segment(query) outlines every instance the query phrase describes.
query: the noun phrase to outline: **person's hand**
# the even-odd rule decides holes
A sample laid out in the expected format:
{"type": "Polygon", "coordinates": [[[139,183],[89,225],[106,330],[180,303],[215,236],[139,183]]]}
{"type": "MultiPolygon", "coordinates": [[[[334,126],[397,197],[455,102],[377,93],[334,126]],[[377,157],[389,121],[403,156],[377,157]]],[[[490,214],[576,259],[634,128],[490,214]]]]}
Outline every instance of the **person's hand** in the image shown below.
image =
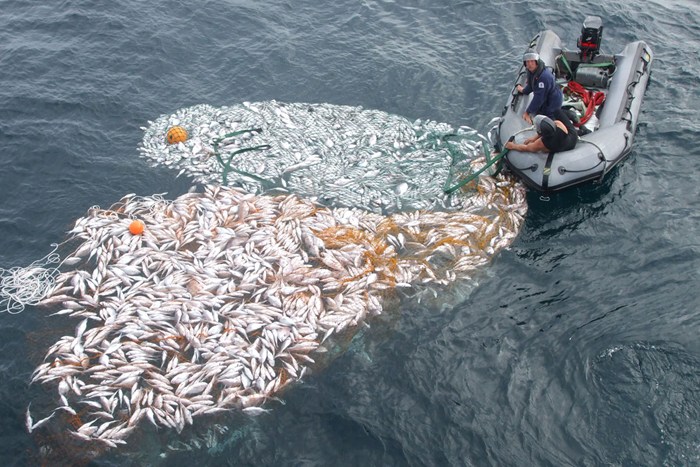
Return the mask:
{"type": "Polygon", "coordinates": [[[504,147],[509,150],[513,149],[514,146],[514,142],[510,141],[508,141],[505,145],[504,147]]]}
{"type": "Polygon", "coordinates": [[[529,124],[531,125],[532,124],[532,120],[528,112],[525,112],[523,115],[523,119],[529,124]]]}
{"type": "Polygon", "coordinates": [[[516,89],[518,93],[522,93],[524,88],[523,87],[522,85],[518,84],[516,87],[516,89]]]}

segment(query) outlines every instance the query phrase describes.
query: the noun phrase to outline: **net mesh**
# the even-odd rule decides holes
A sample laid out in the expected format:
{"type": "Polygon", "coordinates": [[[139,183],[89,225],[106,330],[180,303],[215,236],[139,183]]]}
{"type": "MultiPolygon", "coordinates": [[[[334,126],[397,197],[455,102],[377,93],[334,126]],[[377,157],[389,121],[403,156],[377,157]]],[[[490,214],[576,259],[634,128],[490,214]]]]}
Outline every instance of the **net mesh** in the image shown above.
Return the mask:
{"type": "Polygon", "coordinates": [[[31,379],[54,393],[60,415],[49,420],[74,440],[91,441],[106,449],[123,443],[144,422],[181,431],[196,418],[235,408],[251,414],[266,410],[261,406],[299,378],[336,336],[351,336],[364,321],[383,312],[385,292],[398,287],[445,285],[468,277],[514,239],[522,220],[522,190],[513,189],[512,183],[484,179],[467,210],[446,212],[414,211],[383,215],[357,209],[324,207],[295,195],[256,195],[237,189],[208,184],[203,193],[191,192],[170,202],[160,197],[127,197],[108,209],[91,208],[87,216],[77,220],[70,241],[79,245],[66,259],[75,267],[58,275],[54,291],[40,304],[76,322],[75,331],[52,344],[31,379]],[[142,219],[146,227],[143,235],[132,235],[128,228],[132,218],[142,219]]]}
{"type": "Polygon", "coordinates": [[[442,189],[459,175],[471,171],[471,163],[487,149],[485,139],[473,129],[427,120],[410,121],[403,117],[375,110],[328,104],[280,103],[273,100],[218,108],[207,105],[194,106],[161,117],[147,127],[139,151],[156,165],[167,166],[189,175],[197,182],[240,186],[251,192],[258,193],[273,187],[280,187],[333,206],[356,207],[383,213],[417,209],[460,209],[461,202],[458,196],[446,197],[442,189]],[[186,127],[191,137],[184,143],[169,146],[162,137],[169,129],[177,125],[186,127]]]}
{"type": "Polygon", "coordinates": [[[253,416],[337,346],[349,340],[370,317],[381,315],[398,290],[432,290],[469,278],[517,236],[526,210],[524,187],[503,175],[477,178],[448,195],[443,188],[484,167],[488,147],[474,130],[430,121],[413,121],[382,112],[327,104],[284,104],[271,101],[218,108],[201,104],[152,121],[138,150],[150,161],[184,172],[204,186],[170,201],[162,195],[128,195],[107,209],[94,206],[76,224],[61,247],[60,265],[57,249],[29,267],[3,272],[2,304],[13,314],[29,303],[47,307],[59,322],[62,336],[50,345],[31,379],[56,403],[27,409],[27,430],[54,441],[49,449],[60,457],[73,447],[80,459],[90,459],[104,450],[121,445],[145,425],[181,432],[201,417],[212,417],[235,408],[253,416]],[[186,130],[187,140],[169,145],[167,132],[178,125],[186,130]],[[145,223],[144,233],[135,235],[128,228],[135,218],[145,223]]]}

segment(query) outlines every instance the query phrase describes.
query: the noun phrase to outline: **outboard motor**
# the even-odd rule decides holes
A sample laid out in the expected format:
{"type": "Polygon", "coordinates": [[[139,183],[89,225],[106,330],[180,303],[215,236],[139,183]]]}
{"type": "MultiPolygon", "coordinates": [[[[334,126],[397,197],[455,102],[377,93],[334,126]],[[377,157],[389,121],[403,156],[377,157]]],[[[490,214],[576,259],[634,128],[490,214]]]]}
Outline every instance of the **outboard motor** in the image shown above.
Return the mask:
{"type": "Polygon", "coordinates": [[[602,38],[603,27],[601,18],[597,16],[588,16],[584,19],[581,35],[578,40],[577,44],[580,51],[580,59],[582,63],[586,62],[590,62],[599,51],[602,38]]]}

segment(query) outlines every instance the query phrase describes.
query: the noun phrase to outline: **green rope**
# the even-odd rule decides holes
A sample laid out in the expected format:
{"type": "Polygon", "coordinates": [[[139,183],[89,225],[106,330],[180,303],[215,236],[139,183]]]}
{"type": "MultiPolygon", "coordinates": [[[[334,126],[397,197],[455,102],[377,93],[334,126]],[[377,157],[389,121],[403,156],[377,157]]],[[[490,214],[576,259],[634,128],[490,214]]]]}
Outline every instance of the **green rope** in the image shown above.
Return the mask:
{"type": "Polygon", "coordinates": [[[227,178],[229,171],[232,171],[264,183],[270,182],[269,181],[250,173],[236,169],[231,168],[230,164],[234,156],[245,152],[263,150],[272,148],[270,145],[260,145],[257,146],[240,149],[231,153],[226,163],[224,163],[220,154],[216,150],[215,155],[218,161],[223,166],[222,182],[223,186],[227,186],[227,178]]]}
{"type": "Polygon", "coordinates": [[[560,55],[562,63],[563,63],[567,70],[572,80],[574,77],[574,75],[566,58],[563,54],[561,55],[560,55]]]}
{"type": "MultiPolygon", "coordinates": [[[[460,141],[467,140],[478,143],[483,143],[483,141],[477,137],[474,137],[474,135],[461,135],[457,133],[447,133],[442,135],[437,139],[441,142],[444,143],[443,147],[447,150],[451,157],[453,165],[458,162],[465,160],[464,154],[460,150],[455,148],[455,147],[450,139],[456,139],[460,141]]],[[[434,149],[438,149],[438,144],[434,149]]],[[[487,154],[487,161],[489,156],[487,154]]]]}
{"type": "Polygon", "coordinates": [[[583,63],[579,64],[579,68],[586,67],[602,68],[606,68],[614,66],[615,65],[611,62],[603,62],[599,63],[583,63]]]}
{"type": "Polygon", "coordinates": [[[252,129],[246,129],[240,130],[226,134],[221,137],[214,140],[214,144],[217,145],[223,140],[232,137],[240,135],[245,133],[252,132],[260,133],[262,132],[262,128],[256,128],[252,129]]]}
{"type": "Polygon", "coordinates": [[[498,174],[503,166],[498,162],[507,154],[508,150],[506,150],[492,158],[491,154],[491,150],[488,143],[478,138],[474,138],[469,135],[462,135],[451,133],[444,135],[440,138],[452,159],[452,166],[448,177],[443,186],[443,193],[450,194],[473,180],[487,169],[498,163],[494,176],[498,174]],[[450,139],[467,139],[482,143],[486,165],[478,171],[460,182],[454,186],[450,187],[454,178],[454,171],[460,162],[464,162],[465,158],[462,152],[455,148],[450,139]]]}
{"type": "MultiPolygon", "coordinates": [[[[599,63],[579,63],[578,68],[586,67],[599,68],[605,68],[614,67],[614,62],[603,62],[599,63]]],[[[559,56],[569,75],[574,80],[575,76],[566,57],[563,54],[559,56]]]]}
{"type": "Polygon", "coordinates": [[[250,178],[262,183],[270,183],[269,181],[256,175],[240,170],[231,167],[231,162],[234,156],[245,152],[270,149],[272,147],[266,144],[240,149],[230,153],[227,162],[224,162],[219,152],[219,144],[225,139],[241,135],[247,133],[261,133],[263,128],[253,128],[251,129],[244,129],[228,133],[214,140],[213,145],[215,156],[223,169],[222,178],[222,184],[227,187],[227,181],[228,173],[231,171],[250,178]]]}
{"type": "Polygon", "coordinates": [[[440,136],[439,141],[443,142],[445,148],[449,153],[452,160],[452,165],[458,162],[459,156],[461,152],[455,149],[449,138],[459,138],[460,135],[453,133],[447,133],[449,134],[444,134],[440,136]]]}
{"type": "MultiPolygon", "coordinates": [[[[486,165],[457,184],[449,188],[446,187],[447,182],[443,188],[443,192],[446,194],[450,194],[454,192],[458,189],[472,181],[489,168],[493,165],[500,161],[509,151],[508,149],[504,149],[502,152],[497,155],[492,159],[486,165]]],[[[500,172],[500,167],[498,169],[500,172]]]]}
{"type": "MultiPolygon", "coordinates": [[[[490,149],[487,144],[483,144],[482,147],[484,151],[484,155],[488,165],[489,166],[493,165],[493,159],[491,159],[491,153],[490,149]]],[[[500,164],[497,164],[496,170],[493,175],[493,176],[497,176],[500,172],[502,168],[503,164],[498,163],[500,164]]]]}

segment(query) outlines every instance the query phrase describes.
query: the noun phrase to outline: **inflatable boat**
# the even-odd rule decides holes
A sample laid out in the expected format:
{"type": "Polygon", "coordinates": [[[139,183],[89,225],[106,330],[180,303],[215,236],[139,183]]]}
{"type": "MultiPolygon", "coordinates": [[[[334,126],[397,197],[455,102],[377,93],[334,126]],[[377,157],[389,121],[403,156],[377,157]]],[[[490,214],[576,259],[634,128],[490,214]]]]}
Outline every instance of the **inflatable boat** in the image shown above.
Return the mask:
{"type": "MultiPolygon", "coordinates": [[[[572,116],[580,137],[574,149],[556,153],[509,151],[503,159],[508,170],[520,177],[528,186],[544,192],[555,191],[591,180],[600,180],[631,151],[641,106],[651,71],[652,51],[644,41],[631,42],[617,55],[600,54],[603,26],[600,17],[590,16],[584,20],[581,35],[578,40],[578,50],[565,50],[560,39],[552,30],[542,31],[532,39],[527,51],[538,53],[540,58],[553,73],[564,94],[563,108],[572,116]]],[[[518,93],[518,85],[526,86],[527,71],[523,63],[500,118],[496,118],[488,134],[492,144],[500,152],[511,138],[518,144],[535,134],[534,127],[522,118],[535,93],[525,94],[518,93]]]]}

